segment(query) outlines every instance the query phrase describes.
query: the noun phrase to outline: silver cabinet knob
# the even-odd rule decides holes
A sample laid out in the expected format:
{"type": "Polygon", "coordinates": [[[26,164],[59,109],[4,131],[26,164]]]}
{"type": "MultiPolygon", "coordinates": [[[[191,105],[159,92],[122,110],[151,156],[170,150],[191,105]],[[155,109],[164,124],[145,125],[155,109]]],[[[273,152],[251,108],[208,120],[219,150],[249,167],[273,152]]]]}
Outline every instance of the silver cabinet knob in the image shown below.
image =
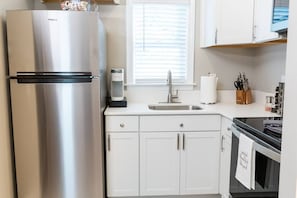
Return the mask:
{"type": "Polygon", "coordinates": [[[180,134],[178,132],[177,137],[177,150],[179,150],[179,149],[180,145],[179,147],[180,143],[180,134]]]}
{"type": "Polygon", "coordinates": [[[224,149],[224,144],[225,136],[223,134],[221,137],[221,152],[224,152],[225,148],[224,149]]]}
{"type": "Polygon", "coordinates": [[[126,127],[125,126],[125,124],[121,123],[120,126],[122,128],[126,127]]]}
{"type": "Polygon", "coordinates": [[[227,131],[230,131],[232,129],[229,127],[228,126],[227,131]]]}
{"type": "Polygon", "coordinates": [[[184,125],[182,122],[180,125],[181,128],[185,126],[184,125]]]}

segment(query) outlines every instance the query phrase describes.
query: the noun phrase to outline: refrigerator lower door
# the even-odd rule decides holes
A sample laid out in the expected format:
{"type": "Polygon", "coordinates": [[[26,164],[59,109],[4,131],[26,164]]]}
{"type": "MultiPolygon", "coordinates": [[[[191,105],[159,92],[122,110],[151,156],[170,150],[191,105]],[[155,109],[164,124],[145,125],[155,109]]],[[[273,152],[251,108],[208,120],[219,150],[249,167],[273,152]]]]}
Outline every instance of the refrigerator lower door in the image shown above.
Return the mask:
{"type": "Polygon", "coordinates": [[[103,175],[102,110],[100,107],[100,84],[99,79],[93,79],[91,83],[20,83],[16,80],[11,80],[11,95],[13,123],[13,130],[15,154],[16,171],[18,198],[104,198],[103,175]]]}

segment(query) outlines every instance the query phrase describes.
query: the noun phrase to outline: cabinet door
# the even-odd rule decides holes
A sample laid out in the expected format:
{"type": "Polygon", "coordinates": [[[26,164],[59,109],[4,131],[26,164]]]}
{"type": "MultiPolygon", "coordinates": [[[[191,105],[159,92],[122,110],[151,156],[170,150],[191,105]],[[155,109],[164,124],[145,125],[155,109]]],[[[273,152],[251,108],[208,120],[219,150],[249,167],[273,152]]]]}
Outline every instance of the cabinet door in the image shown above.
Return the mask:
{"type": "MultiPolygon", "coordinates": [[[[224,140],[222,146],[224,147],[222,147],[223,149],[221,153],[220,172],[220,193],[222,196],[223,197],[229,197],[230,175],[230,170],[231,152],[231,144],[228,142],[230,141],[224,140]]],[[[231,138],[229,137],[227,137],[223,136],[223,137],[227,138],[231,138]]]]}
{"type": "Polygon", "coordinates": [[[139,151],[138,140],[139,136],[138,133],[107,133],[107,144],[106,153],[107,185],[107,197],[126,196],[139,196],[139,151]]]}
{"type": "Polygon", "coordinates": [[[255,37],[255,42],[263,42],[268,41],[275,40],[279,38],[279,34],[271,31],[272,16],[273,8],[273,0],[255,0],[254,26],[255,30],[254,29],[255,37]]]}
{"type": "Polygon", "coordinates": [[[229,197],[230,176],[230,172],[231,152],[231,148],[232,134],[231,129],[232,121],[223,117],[222,119],[221,136],[221,149],[220,168],[220,194],[225,198],[229,197]]]}
{"type": "Polygon", "coordinates": [[[151,132],[147,133],[140,133],[140,196],[165,195],[179,195],[179,177],[180,159],[179,140],[180,134],[175,132],[166,132],[160,133],[151,132]]]}
{"type": "Polygon", "coordinates": [[[181,155],[181,185],[180,183],[181,194],[218,194],[219,190],[219,150],[220,132],[187,132],[183,134],[183,141],[181,155]]]}
{"type": "Polygon", "coordinates": [[[253,28],[254,0],[220,0],[218,8],[217,41],[217,45],[243,44],[249,43],[253,43],[253,28]]]}
{"type": "Polygon", "coordinates": [[[216,11],[218,0],[200,0],[200,46],[201,48],[208,47],[216,45],[216,38],[217,20],[217,9],[216,11]]]}

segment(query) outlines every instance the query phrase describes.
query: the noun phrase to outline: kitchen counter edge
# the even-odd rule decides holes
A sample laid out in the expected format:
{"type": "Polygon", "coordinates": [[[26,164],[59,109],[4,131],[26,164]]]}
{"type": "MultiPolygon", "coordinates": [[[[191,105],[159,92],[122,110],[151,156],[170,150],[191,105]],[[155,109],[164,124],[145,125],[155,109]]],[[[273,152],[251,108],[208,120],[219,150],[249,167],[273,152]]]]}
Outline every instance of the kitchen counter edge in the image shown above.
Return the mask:
{"type": "Polygon", "coordinates": [[[141,103],[129,103],[127,107],[107,107],[104,113],[105,116],[122,116],[143,115],[141,116],[150,115],[202,115],[219,114],[231,120],[235,117],[279,117],[279,115],[264,110],[264,105],[262,104],[255,103],[247,105],[241,105],[230,103],[220,103],[208,105],[200,104],[198,106],[202,107],[202,110],[150,110],[148,107],[149,104],[141,103]]]}

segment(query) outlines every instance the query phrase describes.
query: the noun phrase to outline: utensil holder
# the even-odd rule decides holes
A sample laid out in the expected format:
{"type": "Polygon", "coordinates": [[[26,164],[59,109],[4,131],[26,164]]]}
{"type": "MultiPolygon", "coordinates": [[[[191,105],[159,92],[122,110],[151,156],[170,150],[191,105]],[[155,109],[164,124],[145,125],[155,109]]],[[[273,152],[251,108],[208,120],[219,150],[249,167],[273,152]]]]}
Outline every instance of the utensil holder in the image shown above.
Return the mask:
{"type": "Polygon", "coordinates": [[[245,90],[245,104],[251,104],[252,102],[252,94],[250,89],[249,88],[246,92],[245,90]]]}
{"type": "Polygon", "coordinates": [[[236,90],[236,104],[251,104],[252,102],[252,94],[250,89],[249,89],[245,91],[243,90],[236,90]]]}
{"type": "Polygon", "coordinates": [[[236,90],[236,104],[245,104],[245,92],[242,90],[236,90]]]}

